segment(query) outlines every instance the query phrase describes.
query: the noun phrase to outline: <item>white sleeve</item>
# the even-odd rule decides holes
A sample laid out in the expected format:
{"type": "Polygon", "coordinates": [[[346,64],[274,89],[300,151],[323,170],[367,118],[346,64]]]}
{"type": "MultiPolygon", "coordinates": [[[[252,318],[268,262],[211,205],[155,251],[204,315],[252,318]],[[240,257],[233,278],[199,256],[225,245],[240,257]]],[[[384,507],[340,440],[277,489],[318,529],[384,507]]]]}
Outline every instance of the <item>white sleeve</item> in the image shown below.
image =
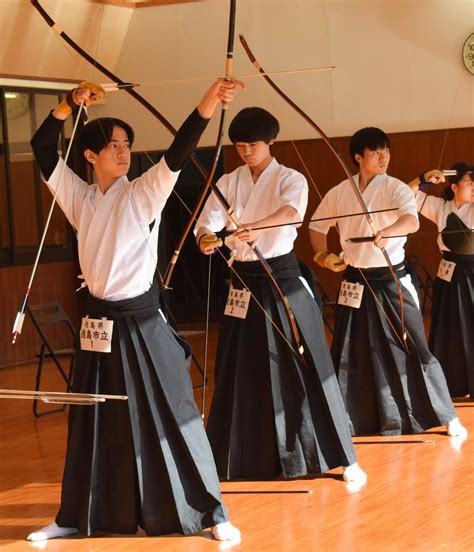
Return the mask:
{"type": "Polygon", "coordinates": [[[437,224],[440,213],[442,212],[445,201],[443,199],[433,196],[428,195],[421,191],[417,191],[416,196],[416,200],[419,211],[419,213],[428,219],[437,224]]]}
{"type": "Polygon", "coordinates": [[[297,218],[301,221],[303,220],[306,210],[308,202],[308,185],[306,179],[302,174],[294,171],[284,176],[280,183],[280,190],[281,206],[289,205],[297,211],[298,216],[297,218]]]}
{"type": "Polygon", "coordinates": [[[417,218],[418,218],[417,202],[416,201],[412,189],[406,184],[401,181],[396,180],[391,192],[391,205],[398,208],[397,216],[400,217],[408,214],[417,218]]]}
{"type": "MultiPolygon", "coordinates": [[[[198,229],[203,227],[215,232],[216,232],[224,228],[230,220],[227,213],[218,199],[215,193],[212,190],[207,200],[195,225],[194,232],[196,234],[198,229]]],[[[228,175],[223,175],[216,184],[216,185],[224,196],[227,198],[227,191],[228,175]]]]}
{"type": "Polygon", "coordinates": [[[332,189],[324,196],[319,205],[313,214],[310,220],[324,218],[329,220],[327,220],[316,222],[310,222],[309,229],[319,232],[323,234],[327,234],[332,226],[336,226],[337,218],[331,219],[328,218],[336,214],[334,207],[335,197],[334,189],[332,189]]]}
{"type": "Polygon", "coordinates": [[[155,220],[164,208],[165,204],[173,189],[181,171],[172,172],[169,168],[163,155],[160,161],[139,177],[131,182],[131,192],[134,202],[137,207],[141,218],[148,224],[155,220]]]}
{"type": "Polygon", "coordinates": [[[60,157],[56,166],[53,172],[48,180],[44,180],[50,191],[54,196],[57,190],[56,201],[73,227],[77,229],[77,223],[80,218],[81,209],[86,196],[89,185],[75,174],[64,162],[64,160],[60,157]]]}

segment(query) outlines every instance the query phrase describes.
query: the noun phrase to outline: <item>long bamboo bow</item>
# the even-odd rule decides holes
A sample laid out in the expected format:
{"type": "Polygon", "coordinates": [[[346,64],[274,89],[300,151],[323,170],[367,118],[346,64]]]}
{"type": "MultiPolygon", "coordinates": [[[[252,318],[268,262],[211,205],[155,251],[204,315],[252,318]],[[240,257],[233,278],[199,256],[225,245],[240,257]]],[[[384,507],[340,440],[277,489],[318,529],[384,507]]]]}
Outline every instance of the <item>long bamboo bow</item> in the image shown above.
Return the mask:
{"type": "MultiPolygon", "coordinates": [[[[217,139],[210,171],[207,176],[206,182],[198,198],[171,258],[163,279],[163,287],[169,290],[169,285],[174,269],[182,248],[195,222],[211,186],[217,167],[222,147],[226,124],[228,106],[224,103],[222,106],[218,131],[217,139]]],[[[232,74],[236,11],[236,0],[230,0],[229,24],[225,72],[225,78],[229,79],[232,74]]]]}
{"type": "MultiPolygon", "coordinates": [[[[62,39],[93,66],[97,68],[138,101],[164,125],[174,136],[177,132],[174,128],[159,111],[133,89],[128,82],[123,81],[84,50],[70,37],[64,32],[58,24],[54,21],[40,4],[38,0],[30,0],[32,4],[46,22],[58,35],[62,39]]],[[[306,367],[307,365],[303,355],[304,349],[298,331],[295,319],[288,300],[279,286],[274,276],[271,268],[254,244],[252,248],[265,270],[276,289],[283,302],[284,307],[287,314],[293,336],[296,343],[296,351],[288,341],[288,344],[293,353],[297,356],[306,367]]],[[[207,179],[206,171],[194,155],[191,159],[200,172],[210,183],[211,188],[216,192],[227,213],[233,216],[233,221],[238,227],[240,223],[225,198],[212,182],[212,179],[207,179]]],[[[190,217],[191,221],[190,228],[196,218],[195,215],[190,217]]],[[[234,27],[234,23],[231,16],[229,21],[230,26],[234,27]]],[[[235,8],[236,0],[231,0],[234,7],[234,19],[235,17],[235,8]]],[[[286,338],[278,328],[277,329],[282,336],[286,341],[286,338]]],[[[175,258],[171,264],[175,265],[177,259],[175,258]]],[[[267,317],[268,313],[261,307],[267,317]]],[[[169,284],[170,274],[167,279],[169,284]]],[[[275,323],[270,319],[271,323],[275,323]]]]}
{"type": "MultiPolygon", "coordinates": [[[[260,64],[251,50],[242,33],[239,37],[242,45],[247,55],[252,63],[261,74],[267,83],[276,91],[278,95],[298,113],[319,135],[340,164],[349,181],[371,230],[374,236],[378,231],[363,198],[361,193],[343,157],[321,128],[292,100],[277,86],[260,64]]],[[[407,339],[404,316],[404,300],[400,282],[387,253],[384,247],[381,250],[395,284],[400,303],[401,337],[401,341],[405,349],[408,350],[407,339]]]]}
{"type": "MultiPolygon", "coordinates": [[[[167,271],[164,278],[164,285],[168,287],[173,269],[181,249],[191,229],[195,222],[198,212],[201,207],[209,188],[216,194],[217,198],[226,212],[230,219],[236,227],[240,227],[241,223],[237,216],[225,197],[213,181],[213,179],[222,147],[222,143],[224,134],[224,128],[226,117],[226,106],[223,106],[216,145],[211,169],[207,181],[176,248],[167,271]]],[[[276,279],[272,269],[255,243],[248,243],[273,285],[282,301],[290,326],[292,336],[296,345],[296,352],[292,346],[291,349],[297,356],[303,365],[308,368],[306,360],[304,356],[304,347],[298,329],[295,317],[288,299],[279,285],[276,279]]],[[[229,24],[229,34],[227,52],[226,77],[231,76],[235,22],[236,0],[231,0],[229,24]]]]}
{"type": "MultiPolygon", "coordinates": [[[[165,117],[149,102],[133,89],[129,82],[125,82],[108,69],[82,48],[70,37],[65,33],[40,4],[38,0],[30,0],[32,5],[39,13],[46,22],[58,35],[62,39],[82,57],[109,78],[114,81],[114,84],[124,90],[135,99],[157,119],[158,119],[171,134],[176,135],[177,131],[165,117]]],[[[194,164],[203,177],[207,178],[207,172],[194,154],[191,159],[194,164]]]]}

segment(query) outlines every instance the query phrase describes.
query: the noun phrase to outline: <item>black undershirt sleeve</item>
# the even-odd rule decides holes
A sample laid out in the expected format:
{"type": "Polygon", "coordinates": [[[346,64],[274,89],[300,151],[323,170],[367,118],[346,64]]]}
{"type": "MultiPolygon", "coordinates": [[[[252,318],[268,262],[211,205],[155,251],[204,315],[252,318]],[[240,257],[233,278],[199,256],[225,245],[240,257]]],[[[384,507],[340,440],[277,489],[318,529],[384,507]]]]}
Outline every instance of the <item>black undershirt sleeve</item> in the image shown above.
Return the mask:
{"type": "Polygon", "coordinates": [[[196,108],[184,122],[179,129],[170,147],[164,155],[167,164],[171,171],[175,172],[181,170],[188,161],[194,151],[201,136],[208,124],[209,120],[202,117],[196,108]]]}
{"type": "Polygon", "coordinates": [[[44,177],[48,180],[53,172],[58,162],[59,156],[57,149],[59,137],[65,121],[57,119],[50,113],[35,133],[30,142],[36,160],[44,177]]]}
{"type": "MultiPolygon", "coordinates": [[[[165,159],[168,166],[173,172],[180,171],[190,158],[196,147],[202,134],[208,125],[209,120],[201,117],[196,108],[184,122],[178,131],[171,145],[165,154],[165,159]]],[[[57,119],[50,113],[35,133],[30,142],[35,157],[45,178],[49,179],[57,164],[59,157],[57,150],[57,146],[61,131],[65,121],[57,119]]]]}

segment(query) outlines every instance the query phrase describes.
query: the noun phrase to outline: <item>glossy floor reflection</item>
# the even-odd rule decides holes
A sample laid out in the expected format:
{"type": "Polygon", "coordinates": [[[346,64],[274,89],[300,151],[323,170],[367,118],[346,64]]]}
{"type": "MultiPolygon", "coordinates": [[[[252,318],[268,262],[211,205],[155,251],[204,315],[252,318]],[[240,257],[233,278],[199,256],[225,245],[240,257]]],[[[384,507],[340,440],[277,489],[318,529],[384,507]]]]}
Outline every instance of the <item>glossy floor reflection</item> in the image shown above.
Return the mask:
{"type": "MultiPolygon", "coordinates": [[[[442,427],[420,435],[395,437],[362,437],[354,439],[360,465],[368,474],[368,483],[359,487],[343,482],[341,468],[318,477],[291,481],[239,482],[221,484],[231,521],[243,532],[241,542],[220,543],[211,539],[209,531],[190,537],[172,536],[147,538],[143,533],[133,536],[98,535],[94,538],[70,538],[38,543],[27,543],[24,539],[27,534],[47,524],[54,518],[58,504],[66,438],[66,413],[58,413],[38,419],[34,419],[29,401],[0,400],[0,549],[10,552],[31,549],[58,551],[171,551],[238,550],[362,552],[371,551],[474,551],[474,402],[468,399],[456,399],[457,414],[471,435],[465,441],[448,437],[442,427]]],[[[33,389],[35,366],[24,366],[0,370],[0,388],[33,389]]],[[[216,331],[214,327],[210,344],[209,379],[206,391],[206,410],[211,398],[216,331]]],[[[198,359],[203,357],[204,338],[200,332],[188,335],[198,359]]],[[[61,383],[53,372],[47,375],[45,389],[62,390],[61,383]]],[[[198,370],[193,365],[192,376],[196,385],[202,381],[198,370]]],[[[196,387],[196,399],[199,406],[202,402],[202,390],[196,387]]]]}

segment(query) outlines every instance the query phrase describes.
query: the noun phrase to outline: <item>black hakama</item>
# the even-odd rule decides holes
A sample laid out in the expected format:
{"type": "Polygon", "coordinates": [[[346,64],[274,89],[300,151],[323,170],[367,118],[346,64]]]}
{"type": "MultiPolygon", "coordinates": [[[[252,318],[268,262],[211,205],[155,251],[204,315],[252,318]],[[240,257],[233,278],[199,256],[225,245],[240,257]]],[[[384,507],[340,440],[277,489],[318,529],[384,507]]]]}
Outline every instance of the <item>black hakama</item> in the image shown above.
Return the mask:
{"type": "MultiPolygon", "coordinates": [[[[405,325],[409,352],[407,353],[401,341],[400,302],[394,281],[387,267],[363,269],[363,273],[377,298],[378,304],[358,269],[349,266],[344,273],[345,281],[363,283],[364,290],[360,309],[337,305],[335,332],[331,351],[339,382],[351,421],[351,430],[354,435],[378,434],[393,435],[420,433],[432,427],[443,425],[453,420],[456,416],[440,364],[430,351],[427,345],[421,313],[409,291],[403,287],[405,325]]],[[[400,279],[406,274],[403,263],[394,266],[400,279]]]]}
{"type": "MultiPolygon", "coordinates": [[[[219,475],[223,479],[270,479],[280,475],[291,478],[320,473],[336,467],[352,465],[356,460],[348,426],[348,420],[328,349],[319,308],[299,278],[301,274],[295,255],[291,253],[279,257],[267,259],[292,307],[304,345],[308,369],[304,366],[279,332],[283,332],[295,351],[296,347],[291,336],[290,327],[281,299],[258,262],[234,262],[233,267],[253,294],[245,320],[225,315],[220,331],[216,364],[216,385],[207,428],[219,475]],[[273,323],[263,313],[256,300],[263,306],[273,323]]],[[[232,274],[234,288],[243,288],[240,279],[232,274]]]]}
{"type": "Polygon", "coordinates": [[[434,284],[432,316],[429,343],[430,349],[440,362],[445,374],[451,396],[464,396],[468,394],[474,398],[474,255],[463,255],[444,251],[443,256],[445,260],[457,263],[450,282],[444,280],[437,277],[434,284]]]}
{"type": "Polygon", "coordinates": [[[191,382],[188,373],[190,349],[173,331],[159,312],[159,293],[154,285],[147,293],[136,298],[112,302],[88,297],[86,313],[93,318],[105,317],[114,320],[112,353],[78,352],[73,392],[82,392],[127,395],[128,401],[111,401],[95,406],[72,406],[70,411],[68,445],[62,490],[61,505],[56,521],[59,526],[76,528],[87,536],[97,531],[134,534],[140,525],[148,535],[175,533],[189,534],[228,520],[226,511],[221,501],[219,483],[212,454],[193,395],[191,382]]]}

